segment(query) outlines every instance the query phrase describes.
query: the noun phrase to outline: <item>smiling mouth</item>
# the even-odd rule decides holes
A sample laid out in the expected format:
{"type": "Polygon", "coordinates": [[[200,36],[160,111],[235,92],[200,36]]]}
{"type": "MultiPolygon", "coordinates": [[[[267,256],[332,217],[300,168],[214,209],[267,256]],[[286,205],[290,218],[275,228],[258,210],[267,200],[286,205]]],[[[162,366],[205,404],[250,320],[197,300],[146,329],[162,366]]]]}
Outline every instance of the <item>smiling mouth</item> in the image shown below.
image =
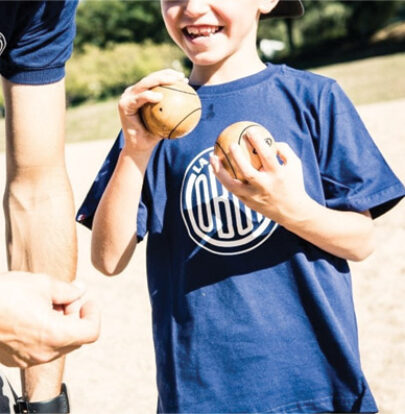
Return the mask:
{"type": "Polygon", "coordinates": [[[210,37],[222,31],[223,30],[223,26],[187,26],[181,30],[183,31],[183,32],[188,38],[193,39],[204,37],[210,37]]]}

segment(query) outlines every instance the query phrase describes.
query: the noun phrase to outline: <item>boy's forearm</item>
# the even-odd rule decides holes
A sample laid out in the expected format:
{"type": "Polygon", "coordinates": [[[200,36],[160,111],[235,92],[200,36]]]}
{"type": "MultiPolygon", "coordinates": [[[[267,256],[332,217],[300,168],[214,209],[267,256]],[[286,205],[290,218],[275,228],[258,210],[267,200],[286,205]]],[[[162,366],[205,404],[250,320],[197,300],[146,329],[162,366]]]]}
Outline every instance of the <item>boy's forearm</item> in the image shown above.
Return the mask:
{"type": "Polygon", "coordinates": [[[276,157],[274,153],[260,138],[249,134],[248,138],[259,154],[264,164],[260,171],[256,170],[243,155],[239,146],[231,146],[230,156],[241,172],[241,179],[233,179],[214,155],[211,159],[211,164],[217,177],[229,191],[233,193],[250,208],[273,220],[305,240],[334,255],[348,260],[359,261],[368,256],[373,251],[373,222],[369,212],[357,213],[357,212],[333,210],[319,204],[308,195],[305,189],[303,171],[301,161],[288,144],[280,142],[276,144],[277,154],[282,163],[276,157]]]}
{"type": "Polygon", "coordinates": [[[132,255],[136,245],[136,221],[146,167],[150,156],[150,152],[144,153],[131,152],[125,146],[121,153],[112,177],[100,202],[94,218],[92,240],[92,261],[96,268],[107,275],[114,275],[119,273],[124,269],[132,255]]]}
{"type": "Polygon", "coordinates": [[[323,206],[309,198],[300,204],[299,213],[294,217],[286,217],[280,223],[284,227],[304,239],[310,242],[320,248],[338,257],[354,261],[361,261],[371,254],[374,248],[374,240],[373,236],[374,230],[373,221],[368,211],[360,213],[349,211],[340,211],[331,209],[323,206]]]}
{"type": "Polygon", "coordinates": [[[146,103],[154,104],[160,102],[164,98],[162,94],[153,90],[156,86],[173,83],[184,79],[184,73],[178,72],[171,69],[166,69],[151,74],[125,89],[118,102],[118,108],[125,144],[121,152],[116,166],[94,216],[92,242],[92,262],[96,268],[107,275],[115,275],[121,272],[126,266],[136,247],[136,223],[144,176],[149,159],[155,146],[161,141],[162,137],[154,134],[146,129],[139,112],[146,103]]]}

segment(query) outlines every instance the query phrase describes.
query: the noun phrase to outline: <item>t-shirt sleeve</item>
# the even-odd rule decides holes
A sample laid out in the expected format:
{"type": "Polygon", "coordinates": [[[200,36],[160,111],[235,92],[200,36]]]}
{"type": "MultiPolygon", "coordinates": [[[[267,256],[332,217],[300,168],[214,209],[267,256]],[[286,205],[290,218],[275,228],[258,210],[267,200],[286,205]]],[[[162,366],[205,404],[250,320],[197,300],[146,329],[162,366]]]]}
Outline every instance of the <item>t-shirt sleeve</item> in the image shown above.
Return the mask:
{"type": "Polygon", "coordinates": [[[78,0],[65,0],[63,1],[14,2],[6,2],[1,6],[1,10],[6,12],[8,21],[4,21],[5,16],[1,16],[3,43],[3,52],[0,58],[0,74],[14,83],[25,84],[46,84],[58,81],[65,76],[65,64],[71,55],[73,48],[73,42],[76,30],[75,25],[75,14],[78,0]]]}
{"type": "MultiPolygon", "coordinates": [[[[102,196],[114,171],[122,148],[124,144],[124,138],[121,131],[108,154],[91,187],[76,215],[76,220],[91,230],[95,213],[102,196]]],[[[137,224],[137,236],[139,242],[145,237],[147,230],[147,209],[144,201],[141,199],[138,209],[137,224]]]]}
{"type": "Polygon", "coordinates": [[[393,207],[405,194],[405,189],[403,185],[390,168],[372,139],[353,105],[337,83],[333,82],[330,86],[323,91],[323,95],[320,101],[320,113],[318,153],[319,165],[327,206],[334,209],[360,212],[370,210],[373,218],[378,217],[393,207]]]}

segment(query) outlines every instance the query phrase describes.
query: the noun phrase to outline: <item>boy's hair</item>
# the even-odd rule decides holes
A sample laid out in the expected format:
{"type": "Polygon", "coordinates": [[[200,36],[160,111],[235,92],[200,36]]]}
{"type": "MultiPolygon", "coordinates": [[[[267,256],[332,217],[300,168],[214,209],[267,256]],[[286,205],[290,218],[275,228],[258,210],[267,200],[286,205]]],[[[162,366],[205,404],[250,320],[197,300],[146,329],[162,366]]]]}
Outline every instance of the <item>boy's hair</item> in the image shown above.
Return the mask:
{"type": "Polygon", "coordinates": [[[286,18],[301,17],[304,13],[304,8],[301,0],[279,0],[277,5],[270,13],[261,15],[261,19],[272,18],[286,18]]]}

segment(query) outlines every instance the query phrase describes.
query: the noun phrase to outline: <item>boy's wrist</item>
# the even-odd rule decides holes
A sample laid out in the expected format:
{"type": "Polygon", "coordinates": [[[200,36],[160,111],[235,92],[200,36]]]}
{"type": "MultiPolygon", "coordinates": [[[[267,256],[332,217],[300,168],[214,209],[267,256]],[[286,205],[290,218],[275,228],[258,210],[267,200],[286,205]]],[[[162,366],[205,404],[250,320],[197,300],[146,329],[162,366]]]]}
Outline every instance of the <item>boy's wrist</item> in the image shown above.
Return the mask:
{"type": "Polygon", "coordinates": [[[282,226],[291,231],[295,233],[299,229],[301,230],[310,227],[318,215],[320,214],[319,209],[321,206],[314,200],[310,196],[306,195],[307,196],[299,201],[296,205],[294,209],[289,211],[284,211],[283,214],[280,214],[280,219],[276,221],[282,226]]]}
{"type": "Polygon", "coordinates": [[[146,166],[153,151],[154,147],[142,150],[139,150],[125,143],[122,149],[120,157],[124,158],[128,158],[132,161],[139,166],[146,166]]]}

